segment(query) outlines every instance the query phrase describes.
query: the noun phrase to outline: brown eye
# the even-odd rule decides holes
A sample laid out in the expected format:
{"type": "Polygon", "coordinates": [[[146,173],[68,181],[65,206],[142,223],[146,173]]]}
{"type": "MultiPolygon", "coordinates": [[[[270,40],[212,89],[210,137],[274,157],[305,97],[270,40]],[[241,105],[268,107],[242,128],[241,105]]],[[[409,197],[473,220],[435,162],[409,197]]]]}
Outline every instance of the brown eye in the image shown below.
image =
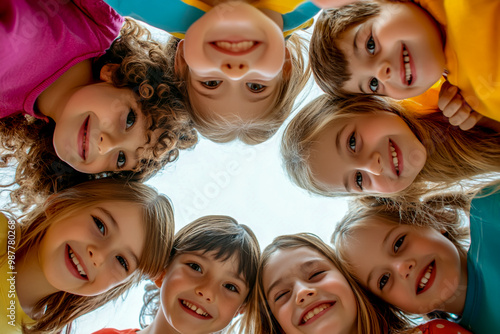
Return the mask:
{"type": "Polygon", "coordinates": [[[208,81],[202,81],[200,82],[202,86],[208,89],[215,89],[219,87],[221,85],[222,81],[223,80],[212,80],[208,81]]]}
{"type": "Polygon", "coordinates": [[[249,90],[253,93],[258,93],[264,91],[267,86],[261,85],[263,84],[253,83],[246,83],[247,86],[249,90]]]}

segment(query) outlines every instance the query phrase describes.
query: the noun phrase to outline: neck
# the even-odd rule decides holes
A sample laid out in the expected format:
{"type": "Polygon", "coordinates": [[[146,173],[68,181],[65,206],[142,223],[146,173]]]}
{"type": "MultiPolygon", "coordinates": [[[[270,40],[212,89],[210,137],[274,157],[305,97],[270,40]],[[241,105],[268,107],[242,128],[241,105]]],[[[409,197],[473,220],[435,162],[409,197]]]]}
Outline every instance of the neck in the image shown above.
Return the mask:
{"type": "Polygon", "coordinates": [[[161,303],[158,310],[158,311],[152,323],[144,329],[138,332],[138,334],[182,334],[175,330],[166,319],[164,313],[161,303]]]}
{"type": "Polygon", "coordinates": [[[92,61],[88,59],[74,65],[69,69],[47,88],[41,93],[36,102],[36,108],[43,114],[53,119],[56,123],[61,115],[65,105],[68,99],[72,94],[74,90],[80,87],[94,83],[92,75],[92,61]]]}
{"type": "Polygon", "coordinates": [[[58,290],[51,286],[46,279],[39,262],[38,257],[38,246],[30,249],[16,262],[16,270],[17,274],[16,279],[16,290],[19,301],[22,308],[25,313],[32,318],[36,318],[37,313],[34,313],[34,306],[43,298],[53,293],[58,292],[58,290]]]}

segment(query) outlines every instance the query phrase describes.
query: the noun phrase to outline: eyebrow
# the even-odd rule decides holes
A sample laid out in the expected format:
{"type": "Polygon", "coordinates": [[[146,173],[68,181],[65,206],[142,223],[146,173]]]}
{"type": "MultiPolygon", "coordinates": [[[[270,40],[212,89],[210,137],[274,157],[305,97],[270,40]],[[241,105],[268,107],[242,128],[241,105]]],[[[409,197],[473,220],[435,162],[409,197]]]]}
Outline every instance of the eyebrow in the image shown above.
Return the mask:
{"type": "MultiPolygon", "coordinates": [[[[386,235],[382,242],[382,245],[386,244],[388,240],[390,235],[391,235],[393,231],[399,227],[399,225],[396,225],[396,226],[390,229],[386,235]]],[[[372,279],[373,274],[373,270],[369,273],[367,281],[367,286],[369,286],[372,279]]]]}
{"type": "MultiPolygon", "coordinates": [[[[119,231],[120,229],[118,224],[114,218],[114,216],[106,209],[102,207],[100,207],[96,208],[102,212],[102,213],[106,215],[111,222],[114,228],[115,229],[119,231]]],[[[131,249],[127,247],[126,251],[135,263],[135,266],[137,266],[139,262],[138,258],[131,249]]]]}
{"type": "MultiPolygon", "coordinates": [[[[345,124],[337,133],[335,141],[336,146],[338,154],[340,155],[341,150],[340,137],[344,130],[347,126],[349,124],[345,124]]],[[[349,184],[348,185],[348,180],[347,175],[344,175],[343,180],[343,185],[347,192],[351,192],[351,188],[349,184]]]]}

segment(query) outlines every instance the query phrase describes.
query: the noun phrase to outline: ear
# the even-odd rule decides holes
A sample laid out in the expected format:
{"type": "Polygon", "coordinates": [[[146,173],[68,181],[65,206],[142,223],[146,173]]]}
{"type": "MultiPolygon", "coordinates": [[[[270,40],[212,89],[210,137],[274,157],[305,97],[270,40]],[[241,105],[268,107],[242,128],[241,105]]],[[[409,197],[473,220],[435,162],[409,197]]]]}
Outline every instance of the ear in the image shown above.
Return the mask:
{"type": "Polygon", "coordinates": [[[289,80],[291,76],[292,70],[292,63],[290,53],[287,47],[285,47],[285,59],[282,70],[282,75],[284,80],[289,80]]]}
{"type": "Polygon", "coordinates": [[[242,314],[246,311],[246,304],[244,304],[240,305],[240,306],[236,312],[234,316],[235,317],[242,314]]]}
{"type": "Polygon", "coordinates": [[[174,69],[177,76],[181,78],[184,77],[183,74],[187,69],[188,66],[185,60],[184,55],[184,48],[183,43],[184,45],[184,40],[181,40],[178,44],[177,46],[175,58],[174,69]]]}
{"type": "Polygon", "coordinates": [[[163,282],[164,276],[165,278],[166,271],[163,271],[154,281],[155,285],[159,288],[161,288],[163,282]]]}
{"type": "Polygon", "coordinates": [[[100,80],[105,81],[103,82],[111,83],[113,73],[121,66],[118,64],[107,64],[103,66],[100,71],[100,80]]]}

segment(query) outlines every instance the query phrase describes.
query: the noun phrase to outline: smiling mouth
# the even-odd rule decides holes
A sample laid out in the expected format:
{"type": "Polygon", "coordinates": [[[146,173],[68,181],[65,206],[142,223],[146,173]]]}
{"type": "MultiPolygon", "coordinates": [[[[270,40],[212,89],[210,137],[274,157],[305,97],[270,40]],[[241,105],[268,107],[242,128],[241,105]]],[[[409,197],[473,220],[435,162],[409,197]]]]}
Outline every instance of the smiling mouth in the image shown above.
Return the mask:
{"type": "Polygon", "coordinates": [[[409,87],[412,83],[413,79],[413,77],[411,69],[410,60],[411,60],[409,52],[407,50],[405,45],[403,45],[403,61],[405,72],[405,77],[406,83],[409,87]]]}
{"type": "Polygon", "coordinates": [[[427,268],[427,269],[425,273],[420,280],[420,281],[417,288],[417,294],[419,294],[424,291],[424,290],[427,286],[428,283],[430,279],[435,266],[435,261],[432,261],[427,268]]]}
{"type": "Polygon", "coordinates": [[[199,315],[207,318],[211,316],[205,311],[201,308],[185,300],[181,300],[182,305],[199,315]]]}
{"type": "Polygon", "coordinates": [[[395,148],[393,145],[392,141],[389,141],[390,151],[391,151],[392,161],[396,171],[397,176],[401,175],[400,174],[399,165],[399,159],[395,148]]]}
{"type": "Polygon", "coordinates": [[[333,306],[336,303],[334,302],[332,303],[325,303],[317,306],[313,309],[311,310],[305,315],[303,317],[300,324],[303,325],[305,324],[317,315],[329,308],[333,306]]]}
{"type": "Polygon", "coordinates": [[[83,268],[78,259],[71,248],[68,245],[68,253],[69,257],[72,262],[74,266],[77,270],[81,277],[85,279],[88,279],[88,277],[86,273],[83,268]]]}
{"type": "Polygon", "coordinates": [[[88,154],[87,143],[88,145],[87,139],[88,127],[90,116],[88,116],[85,121],[83,125],[83,129],[82,148],[82,157],[84,161],[87,159],[88,154]]]}
{"type": "Polygon", "coordinates": [[[216,50],[232,55],[243,55],[249,53],[255,49],[261,42],[245,40],[247,41],[230,42],[232,41],[221,41],[209,42],[216,50]]]}

